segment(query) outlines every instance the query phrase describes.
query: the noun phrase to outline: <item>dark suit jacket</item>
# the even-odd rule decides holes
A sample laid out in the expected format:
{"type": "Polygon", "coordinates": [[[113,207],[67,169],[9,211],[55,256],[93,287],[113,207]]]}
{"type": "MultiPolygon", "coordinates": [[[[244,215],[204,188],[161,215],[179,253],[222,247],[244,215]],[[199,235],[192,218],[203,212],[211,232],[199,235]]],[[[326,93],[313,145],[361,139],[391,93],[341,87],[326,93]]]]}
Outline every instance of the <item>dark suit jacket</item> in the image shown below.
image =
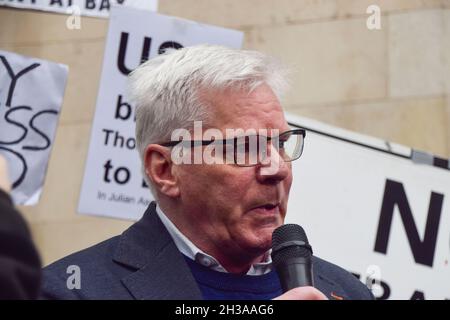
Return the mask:
{"type": "Polygon", "coordinates": [[[41,274],[41,266],[39,256],[32,241],[27,225],[19,213],[15,209],[9,196],[0,189],[0,300],[5,299],[37,299],[39,293],[41,274]]]}
{"type": "MultiPolygon", "coordinates": [[[[51,299],[202,299],[201,293],[182,254],[178,250],[174,242],[157,215],[154,203],[151,203],[141,220],[134,224],[121,235],[107,240],[92,247],[66,257],[44,268],[44,298],[51,299]],[[81,271],[81,278],[80,289],[68,289],[66,283],[71,274],[67,274],[67,269],[71,264],[79,267],[81,271]]],[[[361,282],[348,272],[323,260],[313,257],[315,286],[332,300],[332,295],[346,299],[372,299],[371,293],[361,282]]]]}

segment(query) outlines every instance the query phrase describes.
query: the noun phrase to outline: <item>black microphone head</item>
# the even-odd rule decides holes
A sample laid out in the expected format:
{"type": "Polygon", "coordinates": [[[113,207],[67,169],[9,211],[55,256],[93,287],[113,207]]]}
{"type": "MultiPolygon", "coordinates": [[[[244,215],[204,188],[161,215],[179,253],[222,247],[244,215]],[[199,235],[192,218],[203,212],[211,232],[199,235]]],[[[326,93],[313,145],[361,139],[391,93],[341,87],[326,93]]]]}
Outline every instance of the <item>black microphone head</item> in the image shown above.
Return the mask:
{"type": "Polygon", "coordinates": [[[274,230],[272,237],[272,252],[271,254],[274,266],[277,267],[281,263],[285,262],[287,259],[296,258],[310,258],[312,254],[312,250],[305,232],[301,226],[296,224],[285,224],[274,230]]]}

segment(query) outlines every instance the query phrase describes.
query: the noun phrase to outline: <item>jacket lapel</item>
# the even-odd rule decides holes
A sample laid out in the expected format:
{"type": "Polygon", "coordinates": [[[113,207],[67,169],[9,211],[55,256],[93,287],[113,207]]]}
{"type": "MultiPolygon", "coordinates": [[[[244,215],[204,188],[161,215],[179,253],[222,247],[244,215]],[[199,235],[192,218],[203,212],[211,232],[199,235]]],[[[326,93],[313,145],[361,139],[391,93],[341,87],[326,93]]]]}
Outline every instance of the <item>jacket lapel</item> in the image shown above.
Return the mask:
{"type": "Polygon", "coordinates": [[[314,286],[331,300],[348,300],[349,298],[342,287],[337,283],[324,276],[325,273],[327,273],[326,268],[323,261],[313,256],[314,280],[314,286]]]}
{"type": "Polygon", "coordinates": [[[122,235],[113,259],[116,262],[128,266],[137,270],[120,280],[135,299],[143,300],[144,299],[202,299],[201,293],[182,255],[178,250],[167,231],[157,216],[155,203],[151,203],[141,220],[132,226],[126,231],[122,235]]]}

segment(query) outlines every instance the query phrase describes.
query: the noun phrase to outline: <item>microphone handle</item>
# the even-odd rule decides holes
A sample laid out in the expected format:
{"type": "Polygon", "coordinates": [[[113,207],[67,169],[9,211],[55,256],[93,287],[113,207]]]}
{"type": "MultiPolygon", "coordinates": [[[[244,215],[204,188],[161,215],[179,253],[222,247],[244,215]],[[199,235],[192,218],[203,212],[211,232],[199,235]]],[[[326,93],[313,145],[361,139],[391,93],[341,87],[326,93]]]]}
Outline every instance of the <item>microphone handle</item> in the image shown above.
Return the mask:
{"type": "Polygon", "coordinates": [[[297,287],[308,286],[314,286],[313,274],[311,258],[306,258],[298,257],[289,259],[279,264],[276,268],[280,281],[283,293],[297,287]]]}

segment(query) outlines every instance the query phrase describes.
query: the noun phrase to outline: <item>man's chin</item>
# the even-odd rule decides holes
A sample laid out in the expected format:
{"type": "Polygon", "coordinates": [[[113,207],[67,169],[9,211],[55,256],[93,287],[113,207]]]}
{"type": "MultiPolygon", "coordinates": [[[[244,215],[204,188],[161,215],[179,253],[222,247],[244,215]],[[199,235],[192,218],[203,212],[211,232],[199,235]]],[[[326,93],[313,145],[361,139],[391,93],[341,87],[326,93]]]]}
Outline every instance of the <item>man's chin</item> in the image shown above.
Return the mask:
{"type": "Polygon", "coordinates": [[[261,223],[258,229],[258,233],[262,236],[267,236],[271,239],[273,233],[275,229],[276,229],[283,224],[282,219],[279,217],[277,217],[270,220],[268,220],[263,223],[261,223]]]}
{"type": "Polygon", "coordinates": [[[256,254],[263,254],[269,250],[270,248],[271,250],[272,242],[272,234],[273,230],[267,227],[268,231],[263,234],[259,233],[255,238],[248,242],[249,251],[251,251],[255,253],[256,254]]]}

